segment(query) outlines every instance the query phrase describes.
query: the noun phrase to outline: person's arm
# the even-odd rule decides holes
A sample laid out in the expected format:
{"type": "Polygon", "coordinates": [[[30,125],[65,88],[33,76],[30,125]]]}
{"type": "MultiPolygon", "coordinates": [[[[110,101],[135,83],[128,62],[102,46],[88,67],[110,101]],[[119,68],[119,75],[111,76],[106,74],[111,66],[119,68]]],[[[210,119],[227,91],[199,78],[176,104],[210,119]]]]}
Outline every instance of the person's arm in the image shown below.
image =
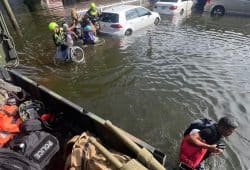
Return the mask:
{"type": "Polygon", "coordinates": [[[211,152],[213,153],[217,153],[221,152],[221,149],[217,148],[216,146],[217,146],[216,144],[212,145],[207,144],[206,145],[205,140],[202,139],[199,133],[200,132],[197,132],[190,134],[188,138],[188,142],[190,142],[190,143],[202,148],[207,149],[211,152]]]}

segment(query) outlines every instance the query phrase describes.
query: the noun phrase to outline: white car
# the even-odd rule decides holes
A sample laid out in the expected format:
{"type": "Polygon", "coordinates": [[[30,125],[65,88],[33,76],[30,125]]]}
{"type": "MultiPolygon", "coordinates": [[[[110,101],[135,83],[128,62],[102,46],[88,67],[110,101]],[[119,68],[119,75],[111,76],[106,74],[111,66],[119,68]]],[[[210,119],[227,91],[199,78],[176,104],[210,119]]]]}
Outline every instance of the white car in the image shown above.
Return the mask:
{"type": "Polygon", "coordinates": [[[209,0],[211,1],[207,3],[205,7],[205,11],[209,11],[212,17],[213,16],[222,16],[227,13],[230,14],[235,14],[250,15],[250,0],[209,0]]]}
{"type": "Polygon", "coordinates": [[[100,23],[100,33],[113,35],[116,36],[128,36],[132,34],[134,32],[141,29],[153,24],[157,25],[160,21],[161,19],[159,14],[155,12],[153,12],[145,8],[140,6],[128,5],[120,5],[122,6],[117,6],[106,9],[102,12],[99,23],[100,23]]]}
{"type": "Polygon", "coordinates": [[[191,13],[191,9],[193,4],[193,1],[191,0],[159,0],[159,1],[155,3],[153,10],[154,11],[159,13],[162,14],[170,15],[177,14],[183,15],[184,13],[189,12],[191,13]]]}

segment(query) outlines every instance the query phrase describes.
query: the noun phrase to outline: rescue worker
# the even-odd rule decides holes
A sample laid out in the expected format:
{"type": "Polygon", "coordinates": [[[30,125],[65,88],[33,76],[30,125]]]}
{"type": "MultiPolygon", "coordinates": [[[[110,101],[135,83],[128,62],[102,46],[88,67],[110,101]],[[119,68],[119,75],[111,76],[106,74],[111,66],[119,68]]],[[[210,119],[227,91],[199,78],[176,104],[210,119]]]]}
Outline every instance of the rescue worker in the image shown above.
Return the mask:
{"type": "Polygon", "coordinates": [[[222,153],[225,147],[222,147],[223,145],[218,144],[220,141],[222,137],[227,137],[231,135],[235,130],[238,126],[238,124],[234,118],[230,116],[226,117],[222,117],[217,123],[212,124],[212,125],[201,130],[197,129],[193,129],[186,135],[184,137],[181,142],[179,158],[180,164],[179,166],[181,170],[191,170],[193,169],[198,170],[202,170],[205,168],[201,166],[201,162],[211,155],[216,155],[222,153]]]}
{"type": "Polygon", "coordinates": [[[69,44],[67,44],[66,39],[66,34],[64,30],[62,29],[64,28],[59,27],[57,23],[55,22],[50,22],[48,26],[49,30],[53,31],[53,39],[56,46],[57,47],[56,52],[56,58],[61,59],[65,61],[69,60],[68,49],[69,44]]]}
{"type": "Polygon", "coordinates": [[[97,31],[100,29],[99,22],[98,24],[100,13],[97,9],[96,6],[97,5],[93,2],[91,3],[90,4],[89,10],[86,12],[85,16],[86,14],[90,20],[94,26],[95,26],[97,31]]]}

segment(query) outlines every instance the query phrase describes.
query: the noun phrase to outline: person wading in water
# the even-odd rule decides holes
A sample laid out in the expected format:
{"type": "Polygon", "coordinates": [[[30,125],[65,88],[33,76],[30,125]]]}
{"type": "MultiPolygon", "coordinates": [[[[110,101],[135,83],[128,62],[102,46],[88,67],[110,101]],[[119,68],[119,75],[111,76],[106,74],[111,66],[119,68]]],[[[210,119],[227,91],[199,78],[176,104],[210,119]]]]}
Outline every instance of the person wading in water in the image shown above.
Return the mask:
{"type": "Polygon", "coordinates": [[[207,158],[212,155],[216,155],[222,153],[225,146],[220,144],[219,143],[222,137],[227,137],[231,135],[235,130],[238,126],[238,124],[234,118],[230,116],[226,116],[228,117],[223,117],[219,119],[218,123],[211,123],[211,125],[205,126],[202,127],[204,128],[196,128],[202,126],[195,126],[198,125],[194,123],[190,125],[190,127],[185,131],[184,136],[181,143],[179,157],[180,165],[179,163],[179,168],[183,170],[202,170],[205,168],[201,166],[201,162],[207,158]]]}
{"type": "Polygon", "coordinates": [[[64,28],[59,27],[57,23],[55,22],[50,22],[48,26],[49,30],[53,31],[53,40],[57,48],[56,51],[56,58],[61,59],[65,61],[67,61],[69,58],[68,52],[68,48],[69,44],[68,46],[66,39],[66,34],[64,30],[62,29],[64,28]]]}

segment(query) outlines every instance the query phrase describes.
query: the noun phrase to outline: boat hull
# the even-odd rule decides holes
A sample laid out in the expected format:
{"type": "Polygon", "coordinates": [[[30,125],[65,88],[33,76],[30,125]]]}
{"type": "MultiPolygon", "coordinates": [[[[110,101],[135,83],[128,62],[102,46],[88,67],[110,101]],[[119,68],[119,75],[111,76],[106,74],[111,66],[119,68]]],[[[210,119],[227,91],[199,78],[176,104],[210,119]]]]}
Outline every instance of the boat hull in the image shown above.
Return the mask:
{"type": "MultiPolygon", "coordinates": [[[[42,101],[50,113],[55,113],[60,114],[63,120],[62,124],[61,122],[62,127],[58,127],[57,130],[60,134],[60,139],[61,143],[65,143],[68,138],[68,134],[70,131],[71,136],[78,135],[85,131],[89,131],[95,135],[107,146],[132,157],[136,159],[136,155],[125,145],[123,143],[120,138],[113,133],[110,129],[105,126],[105,120],[93,113],[89,112],[81,107],[61,96],[50,90],[44,86],[40,85],[24,76],[20,74],[13,70],[8,71],[8,72],[12,80],[12,83],[20,87],[29,94],[29,99],[34,99],[42,101]]],[[[123,134],[131,139],[141,147],[143,147],[150,151],[153,155],[160,163],[164,165],[166,159],[166,155],[152,146],[123,130],[122,131],[123,134]]]]}

